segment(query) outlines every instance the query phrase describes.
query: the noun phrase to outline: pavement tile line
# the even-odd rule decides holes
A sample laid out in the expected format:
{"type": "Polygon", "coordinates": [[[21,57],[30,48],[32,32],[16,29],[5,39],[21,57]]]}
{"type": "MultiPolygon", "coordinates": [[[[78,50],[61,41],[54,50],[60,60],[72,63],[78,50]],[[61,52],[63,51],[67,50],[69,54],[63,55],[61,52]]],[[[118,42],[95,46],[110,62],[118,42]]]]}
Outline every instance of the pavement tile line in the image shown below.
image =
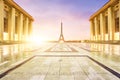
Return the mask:
{"type": "Polygon", "coordinates": [[[97,64],[101,67],[113,74],[115,76],[119,78],[120,78],[120,73],[119,73],[108,67],[101,63],[89,56],[85,55],[37,55],[35,56],[42,57],[87,57],[88,58],[97,64]]]}
{"type": "Polygon", "coordinates": [[[110,68],[99,62],[91,57],[87,55],[36,55],[32,57],[31,57],[28,59],[17,65],[12,68],[11,68],[8,70],[0,74],[0,78],[2,78],[12,71],[26,63],[32,59],[36,57],[87,57],[88,58],[97,64],[101,67],[103,68],[114,75],[115,76],[120,79],[120,73],[117,72],[110,68]]]}
{"type": "Polygon", "coordinates": [[[26,52],[34,52],[39,50],[40,49],[42,48],[38,48],[30,51],[23,51],[26,52]]]}
{"type": "Polygon", "coordinates": [[[86,55],[36,55],[36,57],[89,57],[86,55]]]}
{"type": "MultiPolygon", "coordinates": [[[[100,66],[108,71],[117,77],[120,78],[120,73],[115,71],[112,69],[108,67],[101,63],[89,56],[87,56],[88,58],[96,63],[100,66]]],[[[101,52],[99,51],[92,51],[88,49],[86,49],[82,47],[80,47],[80,48],[89,52],[101,52]]]]}
{"type": "Polygon", "coordinates": [[[96,51],[87,49],[82,47],[78,47],[89,52],[99,52],[101,51],[96,51]]]}
{"type": "Polygon", "coordinates": [[[9,69],[0,74],[0,78],[2,78],[12,71],[16,69],[21,66],[35,57],[36,56],[33,56],[24,61],[20,63],[9,69]]]}
{"type": "Polygon", "coordinates": [[[70,46],[66,44],[71,50],[72,51],[55,51],[57,50],[51,51],[51,50],[59,44],[57,44],[51,47],[44,51],[47,52],[79,52],[77,50],[72,47],[70,47],[70,46]]]}
{"type": "Polygon", "coordinates": [[[100,66],[108,71],[117,77],[120,78],[120,73],[119,73],[108,67],[94,59],[88,56],[87,56],[89,59],[96,63],[100,66]]]}

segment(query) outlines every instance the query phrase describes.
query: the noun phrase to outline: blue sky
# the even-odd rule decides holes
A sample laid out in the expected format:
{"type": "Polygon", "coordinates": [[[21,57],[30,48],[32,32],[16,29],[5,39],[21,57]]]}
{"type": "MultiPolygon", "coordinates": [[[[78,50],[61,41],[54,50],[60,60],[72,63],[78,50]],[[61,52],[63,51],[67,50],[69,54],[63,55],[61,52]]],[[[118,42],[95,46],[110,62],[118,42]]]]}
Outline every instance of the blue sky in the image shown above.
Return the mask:
{"type": "Polygon", "coordinates": [[[57,40],[59,39],[60,31],[60,24],[62,19],[63,24],[64,34],[65,39],[68,40],[76,40],[85,39],[89,39],[90,35],[90,28],[89,17],[101,7],[107,2],[110,0],[23,0],[13,0],[28,12],[28,13],[32,15],[35,20],[33,26],[33,34],[46,40],[57,40]]]}

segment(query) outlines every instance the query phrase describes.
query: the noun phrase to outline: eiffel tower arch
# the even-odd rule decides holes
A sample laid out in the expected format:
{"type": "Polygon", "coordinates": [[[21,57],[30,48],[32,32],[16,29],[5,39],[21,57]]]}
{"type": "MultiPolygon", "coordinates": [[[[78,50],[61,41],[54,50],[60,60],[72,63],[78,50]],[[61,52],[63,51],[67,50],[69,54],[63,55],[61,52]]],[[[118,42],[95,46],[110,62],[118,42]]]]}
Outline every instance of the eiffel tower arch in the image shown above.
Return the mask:
{"type": "Polygon", "coordinates": [[[59,40],[59,42],[65,42],[63,34],[63,23],[61,21],[61,30],[59,40]]]}

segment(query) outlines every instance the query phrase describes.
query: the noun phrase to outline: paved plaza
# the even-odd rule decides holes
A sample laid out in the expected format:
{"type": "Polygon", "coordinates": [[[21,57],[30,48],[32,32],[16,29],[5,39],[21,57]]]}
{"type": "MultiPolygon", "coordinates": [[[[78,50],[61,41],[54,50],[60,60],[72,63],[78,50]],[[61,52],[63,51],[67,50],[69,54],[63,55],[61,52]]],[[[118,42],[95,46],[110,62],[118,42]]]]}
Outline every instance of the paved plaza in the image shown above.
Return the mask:
{"type": "MultiPolygon", "coordinates": [[[[118,45],[97,44],[89,43],[45,43],[43,44],[37,45],[29,44],[26,45],[27,47],[23,49],[22,50],[21,48],[19,53],[28,54],[32,54],[30,57],[29,55],[27,59],[26,57],[26,61],[21,65],[20,66],[19,63],[21,61],[19,61],[8,66],[7,68],[10,69],[16,64],[17,65],[19,65],[15,68],[7,72],[0,80],[120,80],[120,70],[119,55],[120,46],[118,45]],[[28,58],[31,57],[31,59],[28,58]]],[[[19,43],[19,46],[26,46],[22,44],[20,45],[19,43]]],[[[1,74],[5,72],[1,70],[1,74]]],[[[9,46],[7,47],[13,47],[13,45],[9,46]]],[[[17,48],[16,52],[17,54],[17,50],[18,50],[17,48]]]]}

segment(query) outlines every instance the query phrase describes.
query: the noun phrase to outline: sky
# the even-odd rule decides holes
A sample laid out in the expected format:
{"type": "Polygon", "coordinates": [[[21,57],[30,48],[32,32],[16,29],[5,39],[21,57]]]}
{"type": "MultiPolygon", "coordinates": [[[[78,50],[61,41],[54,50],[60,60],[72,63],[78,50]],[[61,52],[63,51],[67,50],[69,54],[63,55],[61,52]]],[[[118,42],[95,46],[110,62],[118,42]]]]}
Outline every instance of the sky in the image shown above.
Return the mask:
{"type": "Polygon", "coordinates": [[[60,35],[60,27],[61,21],[63,24],[63,33],[65,40],[80,40],[89,39],[90,37],[90,24],[89,20],[90,16],[94,13],[100,8],[107,2],[110,0],[23,0],[13,0],[19,5],[26,11],[31,15],[32,15],[34,19],[33,26],[33,35],[40,38],[44,40],[58,40],[60,35]]]}

